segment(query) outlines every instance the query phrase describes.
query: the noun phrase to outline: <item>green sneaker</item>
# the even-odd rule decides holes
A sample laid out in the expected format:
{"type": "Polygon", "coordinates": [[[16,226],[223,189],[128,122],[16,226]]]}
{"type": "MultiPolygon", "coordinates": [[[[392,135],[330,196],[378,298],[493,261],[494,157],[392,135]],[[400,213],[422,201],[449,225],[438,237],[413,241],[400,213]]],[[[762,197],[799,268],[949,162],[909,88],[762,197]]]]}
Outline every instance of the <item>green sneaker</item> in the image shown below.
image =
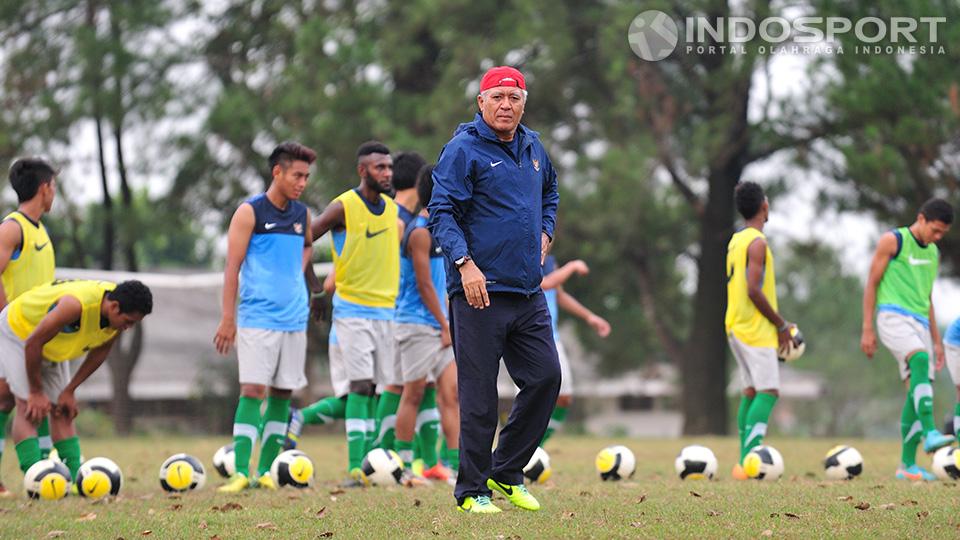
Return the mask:
{"type": "Polygon", "coordinates": [[[458,509],[460,512],[471,513],[499,513],[503,511],[500,508],[493,504],[489,496],[482,495],[475,497],[466,497],[462,504],[458,505],[458,509]]]}
{"type": "Polygon", "coordinates": [[[498,492],[505,496],[509,502],[518,507],[526,510],[535,511],[540,510],[540,504],[535,497],[531,495],[523,484],[515,485],[502,484],[491,478],[487,480],[487,485],[490,489],[498,492]]]}

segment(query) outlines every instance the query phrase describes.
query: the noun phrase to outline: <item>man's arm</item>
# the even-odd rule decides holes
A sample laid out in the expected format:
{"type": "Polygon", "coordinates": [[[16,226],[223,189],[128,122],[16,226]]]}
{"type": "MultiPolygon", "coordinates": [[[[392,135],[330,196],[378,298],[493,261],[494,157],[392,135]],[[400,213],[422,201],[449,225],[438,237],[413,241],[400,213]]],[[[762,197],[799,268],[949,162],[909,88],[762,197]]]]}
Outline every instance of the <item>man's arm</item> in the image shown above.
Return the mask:
{"type": "Polygon", "coordinates": [[[224,279],[222,301],[222,315],[220,323],[214,338],[215,345],[218,352],[223,355],[228,353],[236,338],[236,308],[239,280],[239,272],[245,257],[255,225],[255,214],[253,208],[250,204],[245,203],[240,205],[233,215],[228,231],[228,241],[226,261],[224,271],[224,279]]]}
{"type": "Polygon", "coordinates": [[[43,346],[50,341],[60,332],[63,327],[73,323],[81,317],[82,309],[80,301],[72,296],[64,296],[59,300],[54,308],[48,312],[28,337],[24,345],[24,353],[29,392],[26,414],[28,420],[36,424],[51,411],[51,403],[43,392],[41,371],[43,358],[42,353],[43,346]]]}
{"type": "Polygon", "coordinates": [[[897,254],[897,241],[894,233],[889,232],[882,235],[879,241],[872,260],[868,277],[864,290],[862,307],[863,311],[863,316],[861,342],[861,349],[869,359],[876,353],[877,346],[873,323],[873,319],[876,306],[876,297],[877,289],[884,275],[890,260],[897,254]]]}
{"type": "Polygon", "coordinates": [[[766,244],[765,240],[761,238],[755,238],[748,247],[747,268],[747,294],[751,301],[764,316],[777,328],[779,348],[781,348],[791,341],[790,329],[786,322],[777,311],[773,309],[762,290],[762,282],[765,268],[766,244]]]}
{"type": "Polygon", "coordinates": [[[75,396],[75,390],[82,383],[103,364],[120,334],[116,334],[113,338],[89,352],[86,358],[58,398],[57,404],[53,409],[54,415],[62,415],[70,419],[76,418],[78,411],[75,396]]]}
{"type": "MultiPolygon", "coordinates": [[[[22,247],[22,230],[18,222],[12,219],[10,219],[0,224],[0,273],[4,272],[11,259],[13,252],[22,247]]],[[[2,282],[0,282],[0,311],[8,304],[6,292],[3,287],[2,282]]]]}
{"type": "Polygon", "coordinates": [[[577,259],[568,263],[548,274],[542,279],[541,288],[547,290],[557,288],[561,286],[575,274],[582,275],[587,275],[590,269],[584,261],[577,259]]]}
{"type": "Polygon", "coordinates": [[[945,363],[945,351],[936,321],[935,311],[931,294],[929,313],[929,323],[931,336],[934,349],[935,359],[936,360],[935,367],[936,370],[941,370],[945,363]]]}
{"type": "MultiPolygon", "coordinates": [[[[345,214],[344,207],[341,201],[335,200],[327,206],[324,210],[311,224],[310,231],[311,241],[316,241],[329,231],[336,228],[344,226],[345,220],[345,214]]],[[[305,278],[309,289],[313,294],[323,290],[323,286],[316,275],[312,265],[308,264],[305,268],[305,278]]],[[[320,314],[319,310],[314,313],[320,314]]]]}
{"type": "Polygon", "coordinates": [[[417,288],[423,303],[441,326],[441,337],[443,348],[451,344],[448,321],[443,313],[438,294],[433,284],[430,266],[430,249],[433,241],[427,229],[419,228],[410,233],[407,248],[412,260],[417,288]]]}
{"type": "Polygon", "coordinates": [[[609,322],[594,313],[588,308],[582,305],[578,300],[564,290],[563,286],[557,286],[557,300],[559,308],[583,320],[594,329],[598,336],[605,338],[611,333],[611,327],[609,322]]]}
{"type": "Polygon", "coordinates": [[[311,218],[309,210],[306,213],[306,228],[304,236],[303,255],[303,259],[302,264],[305,273],[307,266],[311,265],[313,253],[313,240],[311,228],[311,218]]]}

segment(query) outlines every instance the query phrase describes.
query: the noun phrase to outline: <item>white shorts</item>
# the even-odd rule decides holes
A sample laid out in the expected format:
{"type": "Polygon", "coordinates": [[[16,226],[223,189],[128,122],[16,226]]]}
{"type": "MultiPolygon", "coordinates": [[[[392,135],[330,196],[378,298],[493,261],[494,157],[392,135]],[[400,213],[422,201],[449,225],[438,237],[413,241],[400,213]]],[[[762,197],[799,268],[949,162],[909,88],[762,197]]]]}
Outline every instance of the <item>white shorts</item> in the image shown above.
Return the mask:
{"type": "Polygon", "coordinates": [[[779,359],[776,348],[751,346],[742,342],[730,333],[727,338],[739,369],[742,388],[751,387],[759,391],[768,390],[778,390],[780,386],[779,359]]]}
{"type": "MultiPolygon", "coordinates": [[[[0,312],[0,378],[5,380],[14,396],[19,399],[27,400],[30,392],[26,368],[24,347],[26,343],[14,334],[7,321],[7,308],[0,312]]],[[[52,402],[56,403],[60,395],[71,379],[69,362],[53,362],[46,360],[41,360],[41,383],[43,392],[52,402]]]]}
{"type": "Polygon", "coordinates": [[[958,346],[953,344],[945,343],[944,348],[945,348],[946,364],[952,380],[955,386],[960,386],[960,346],[958,346]]]}
{"type": "Polygon", "coordinates": [[[564,346],[560,340],[555,340],[561,373],[561,384],[559,394],[561,396],[572,396],[573,392],[573,384],[571,367],[564,346]]]}
{"type": "Polygon", "coordinates": [[[890,351],[897,361],[901,380],[907,380],[909,376],[909,368],[907,362],[909,355],[917,351],[924,351],[928,354],[930,363],[929,374],[931,380],[935,379],[935,357],[933,353],[932,340],[929,329],[912,317],[889,311],[880,311],[877,315],[877,334],[883,345],[890,351]]]}
{"type": "Polygon", "coordinates": [[[307,385],[305,373],[306,349],[306,331],[284,331],[256,328],[237,328],[237,352],[239,368],[239,384],[254,384],[273,387],[284,390],[297,390],[307,385]]]}
{"type": "Polygon", "coordinates": [[[347,376],[346,369],[343,359],[343,355],[339,343],[330,343],[328,346],[328,351],[329,367],[331,382],[335,397],[340,398],[348,394],[350,390],[350,381],[347,376]]]}
{"type": "Polygon", "coordinates": [[[371,380],[378,384],[387,385],[402,385],[402,377],[395,357],[394,330],[394,321],[357,318],[338,318],[333,320],[344,361],[348,381],[371,380]]]}
{"type": "Polygon", "coordinates": [[[441,347],[441,330],[428,325],[401,323],[395,323],[395,333],[396,351],[401,371],[402,381],[406,383],[429,378],[433,381],[437,380],[447,366],[454,361],[453,346],[441,347]]]}

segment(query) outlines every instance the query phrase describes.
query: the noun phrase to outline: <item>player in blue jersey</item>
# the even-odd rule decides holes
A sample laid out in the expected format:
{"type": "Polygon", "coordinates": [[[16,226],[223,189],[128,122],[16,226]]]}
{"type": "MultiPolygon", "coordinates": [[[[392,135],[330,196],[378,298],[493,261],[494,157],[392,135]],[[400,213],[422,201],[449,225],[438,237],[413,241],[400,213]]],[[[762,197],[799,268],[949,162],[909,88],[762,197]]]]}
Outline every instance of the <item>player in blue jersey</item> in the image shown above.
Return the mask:
{"type": "Polygon", "coordinates": [[[954,434],[957,440],[960,440],[960,318],[956,318],[948,328],[943,337],[945,356],[945,362],[954,384],[956,386],[957,396],[952,423],[944,432],[954,434]]]}
{"type": "Polygon", "coordinates": [[[292,391],[305,386],[306,327],[309,313],[309,303],[304,272],[312,257],[311,219],[307,207],[298,201],[307,183],[310,173],[309,168],[316,158],[314,151],[298,143],[284,142],[275,148],[269,158],[272,181],[266,192],[249,198],[239,206],[230,223],[224,278],[222,317],[214,339],[218,352],[225,355],[236,341],[241,392],[234,423],[234,439],[237,474],[218,491],[237,494],[251,485],[249,466],[253,445],[260,437],[260,452],[257,469],[260,487],[276,490],[276,483],[269,475],[269,470],[284,441],[292,391]],[[261,405],[265,397],[268,403],[261,416],[261,405]]]}

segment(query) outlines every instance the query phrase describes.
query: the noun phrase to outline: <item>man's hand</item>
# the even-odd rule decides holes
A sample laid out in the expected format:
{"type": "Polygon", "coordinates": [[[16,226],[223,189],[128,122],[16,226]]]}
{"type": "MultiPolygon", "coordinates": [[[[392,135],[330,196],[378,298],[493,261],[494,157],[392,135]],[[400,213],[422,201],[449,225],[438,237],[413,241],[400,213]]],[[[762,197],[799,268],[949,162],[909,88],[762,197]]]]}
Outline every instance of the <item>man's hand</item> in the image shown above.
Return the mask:
{"type": "Polygon", "coordinates": [[[53,411],[55,416],[61,415],[71,420],[77,416],[78,412],[78,406],[73,392],[69,390],[64,390],[60,395],[56,406],[53,411]]]}
{"type": "Polygon", "coordinates": [[[449,326],[448,324],[444,324],[441,329],[441,344],[442,348],[446,348],[452,345],[452,339],[449,326]]]}
{"type": "Polygon", "coordinates": [[[871,360],[877,349],[876,337],[873,328],[865,328],[862,332],[860,348],[866,355],[871,360]]]}
{"type": "Polygon", "coordinates": [[[460,267],[461,278],[465,296],[470,306],[478,309],[482,309],[490,305],[488,294],[486,288],[486,279],[484,275],[472,260],[469,260],[460,267]]]}
{"type": "Polygon", "coordinates": [[[51,408],[51,402],[41,390],[40,392],[31,392],[28,397],[25,415],[28,421],[35,425],[39,424],[50,412],[51,408]]]}
{"type": "Polygon", "coordinates": [[[938,341],[934,343],[934,352],[936,361],[935,364],[935,370],[940,371],[944,367],[946,359],[945,358],[945,351],[942,342],[938,341]]]}
{"type": "Polygon", "coordinates": [[[236,338],[237,328],[235,320],[231,318],[222,318],[214,338],[214,343],[217,351],[222,355],[226,355],[234,343],[236,338]]]}
{"type": "Polygon", "coordinates": [[[542,232],[541,237],[541,266],[544,264],[545,258],[551,243],[550,237],[544,232],[542,232]]]}
{"type": "Polygon", "coordinates": [[[782,331],[778,331],[778,351],[787,351],[789,347],[794,347],[798,345],[791,333],[791,331],[796,325],[792,323],[785,323],[785,329],[782,331]]]}
{"type": "Polygon", "coordinates": [[[568,262],[565,266],[569,266],[573,272],[581,276],[589,274],[590,270],[587,264],[582,260],[579,259],[568,262]]]}
{"type": "Polygon", "coordinates": [[[605,338],[611,333],[611,327],[608,321],[597,315],[591,315],[587,320],[588,325],[592,327],[599,337],[605,338]]]}
{"type": "Polygon", "coordinates": [[[318,295],[314,292],[311,296],[310,305],[310,317],[317,322],[326,320],[328,312],[326,299],[325,295],[318,295]]]}

